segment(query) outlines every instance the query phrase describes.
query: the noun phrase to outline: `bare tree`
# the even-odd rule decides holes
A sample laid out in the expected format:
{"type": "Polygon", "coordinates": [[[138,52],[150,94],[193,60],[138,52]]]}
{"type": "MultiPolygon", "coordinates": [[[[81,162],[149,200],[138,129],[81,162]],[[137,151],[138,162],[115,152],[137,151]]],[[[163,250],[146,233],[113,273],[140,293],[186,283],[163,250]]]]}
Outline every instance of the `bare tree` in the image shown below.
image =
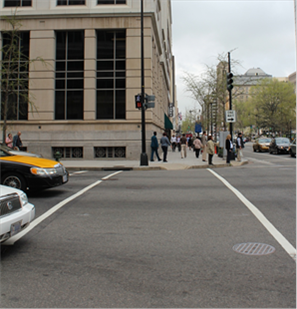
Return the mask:
{"type": "Polygon", "coordinates": [[[44,60],[42,58],[38,57],[34,59],[29,59],[29,56],[24,53],[22,49],[22,39],[21,24],[16,15],[16,10],[15,13],[12,17],[2,17],[8,24],[10,29],[6,30],[1,30],[2,33],[3,45],[0,51],[2,53],[1,68],[1,114],[3,121],[3,143],[5,143],[5,139],[7,127],[7,122],[9,115],[24,114],[28,114],[28,107],[30,107],[31,112],[37,111],[33,101],[32,95],[29,94],[29,65],[36,61],[40,61],[45,64],[44,60]],[[19,104],[17,107],[17,101],[19,104]]]}

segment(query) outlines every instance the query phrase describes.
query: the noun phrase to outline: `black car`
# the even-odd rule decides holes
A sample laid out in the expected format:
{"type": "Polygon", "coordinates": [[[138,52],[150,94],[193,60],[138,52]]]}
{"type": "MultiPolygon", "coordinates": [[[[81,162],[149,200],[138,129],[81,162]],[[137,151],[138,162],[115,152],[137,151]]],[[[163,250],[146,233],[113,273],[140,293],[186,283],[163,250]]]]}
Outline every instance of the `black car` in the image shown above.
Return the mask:
{"type": "Polygon", "coordinates": [[[29,189],[31,190],[48,188],[58,186],[67,183],[70,175],[62,164],[55,161],[42,158],[25,156],[13,155],[0,148],[1,183],[1,184],[19,189],[24,191],[29,189]]]}
{"type": "Polygon", "coordinates": [[[287,138],[283,137],[279,137],[277,138],[273,138],[270,143],[269,148],[269,153],[272,154],[278,154],[283,153],[288,154],[289,152],[290,140],[287,138]]]}

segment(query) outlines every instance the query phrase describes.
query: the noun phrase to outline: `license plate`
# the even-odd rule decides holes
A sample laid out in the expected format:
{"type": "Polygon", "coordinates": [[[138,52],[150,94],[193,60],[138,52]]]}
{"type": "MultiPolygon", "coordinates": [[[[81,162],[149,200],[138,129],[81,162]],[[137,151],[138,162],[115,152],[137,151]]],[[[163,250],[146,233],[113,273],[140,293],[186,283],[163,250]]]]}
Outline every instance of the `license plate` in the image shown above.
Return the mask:
{"type": "Polygon", "coordinates": [[[63,183],[67,182],[68,178],[68,175],[66,174],[64,175],[63,176],[63,183]]]}
{"type": "Polygon", "coordinates": [[[11,226],[10,231],[12,237],[14,235],[21,231],[21,225],[22,221],[19,221],[13,224],[11,224],[11,226]]]}

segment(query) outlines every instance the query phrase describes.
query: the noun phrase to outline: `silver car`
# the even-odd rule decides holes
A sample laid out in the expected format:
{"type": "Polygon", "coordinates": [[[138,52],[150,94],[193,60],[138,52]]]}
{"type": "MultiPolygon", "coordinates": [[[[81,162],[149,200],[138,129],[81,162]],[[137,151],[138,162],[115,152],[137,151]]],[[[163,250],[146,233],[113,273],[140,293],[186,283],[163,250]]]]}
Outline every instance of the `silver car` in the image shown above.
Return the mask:
{"type": "Polygon", "coordinates": [[[15,150],[12,149],[3,144],[0,144],[0,149],[1,149],[9,153],[9,154],[23,156],[38,157],[42,158],[42,155],[38,154],[30,153],[25,151],[15,150]]]}

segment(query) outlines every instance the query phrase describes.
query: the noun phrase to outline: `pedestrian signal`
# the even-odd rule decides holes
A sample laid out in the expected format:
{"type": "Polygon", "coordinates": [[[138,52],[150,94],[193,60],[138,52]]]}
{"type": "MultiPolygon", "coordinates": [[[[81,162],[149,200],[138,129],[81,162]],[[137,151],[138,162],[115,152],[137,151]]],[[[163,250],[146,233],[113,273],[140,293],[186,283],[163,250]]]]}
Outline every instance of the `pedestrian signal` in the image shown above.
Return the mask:
{"type": "Polygon", "coordinates": [[[141,95],[136,95],[135,98],[135,107],[139,109],[143,108],[142,107],[142,104],[141,95]]]}

